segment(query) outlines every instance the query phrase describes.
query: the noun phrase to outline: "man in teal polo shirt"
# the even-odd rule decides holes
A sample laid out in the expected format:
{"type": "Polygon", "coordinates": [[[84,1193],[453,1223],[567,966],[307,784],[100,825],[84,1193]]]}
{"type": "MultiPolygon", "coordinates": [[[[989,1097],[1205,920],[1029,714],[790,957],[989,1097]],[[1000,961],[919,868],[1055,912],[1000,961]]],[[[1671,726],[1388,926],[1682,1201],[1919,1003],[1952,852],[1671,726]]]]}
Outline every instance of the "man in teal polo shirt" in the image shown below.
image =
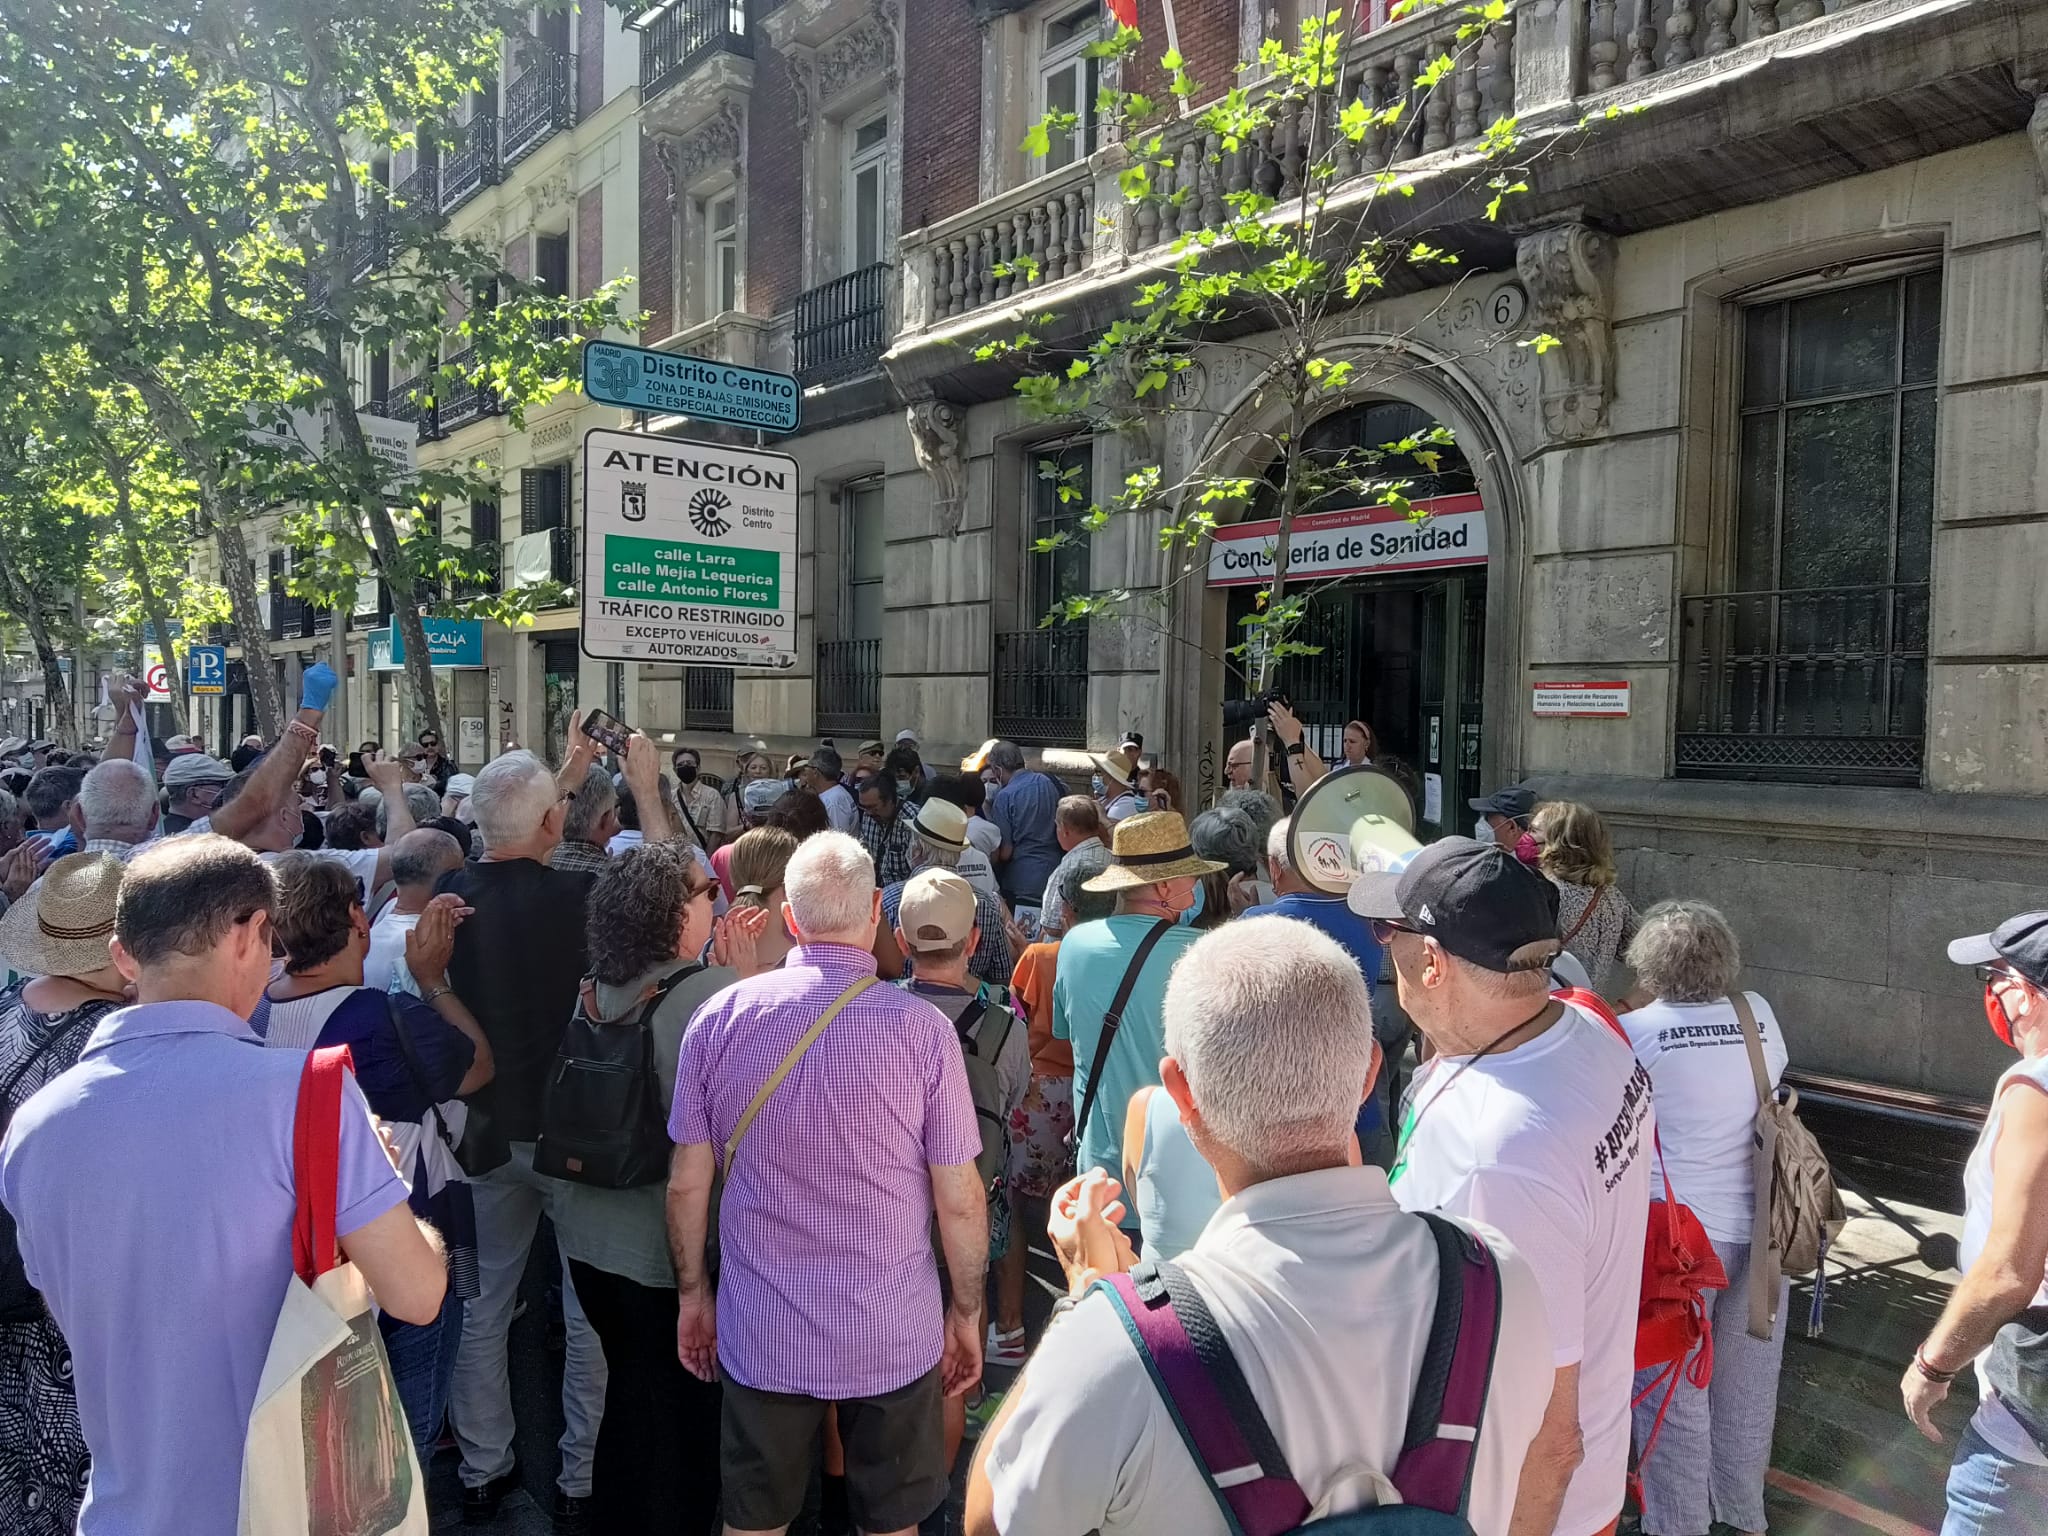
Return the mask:
{"type": "MultiPolygon", "coordinates": [[[[1075,1066],[1073,1089],[1079,1172],[1097,1166],[1122,1179],[1121,1137],[1130,1096],[1141,1087],[1157,1086],[1164,1049],[1163,998],[1172,966],[1200,935],[1178,919],[1193,908],[1199,877],[1226,867],[1195,856],[1184,819],[1173,811],[1131,815],[1114,826],[1110,867],[1082,888],[1118,893],[1117,911],[1110,918],[1077,926],[1060,944],[1053,993],[1053,1034],[1072,1042],[1075,1066]],[[1119,1028],[1106,1050],[1098,1052],[1105,1019],[1127,975],[1134,974],[1119,1028]],[[1149,952],[1140,954],[1156,929],[1149,952]]],[[[1136,1201],[1129,1199],[1125,1224],[1136,1230],[1136,1201]]]]}
{"type": "MultiPolygon", "coordinates": [[[[275,1323],[292,1273],[293,1132],[304,1053],[264,1049],[245,1021],[270,976],[272,877],[255,853],[221,836],[200,834],[159,842],[128,865],[117,907],[110,954],[139,999],[100,1022],[77,1064],[42,1088],[16,1114],[0,1149],[0,1200],[15,1217],[23,1263],[69,1343],[83,1428],[94,1458],[78,1528],[86,1536],[233,1532],[238,1519],[243,1444],[275,1323]]],[[[358,1266],[384,1310],[407,1322],[432,1322],[446,1290],[445,1262],[417,1222],[354,1081],[345,1083],[340,1138],[336,1229],[344,1255],[358,1266]]]]}

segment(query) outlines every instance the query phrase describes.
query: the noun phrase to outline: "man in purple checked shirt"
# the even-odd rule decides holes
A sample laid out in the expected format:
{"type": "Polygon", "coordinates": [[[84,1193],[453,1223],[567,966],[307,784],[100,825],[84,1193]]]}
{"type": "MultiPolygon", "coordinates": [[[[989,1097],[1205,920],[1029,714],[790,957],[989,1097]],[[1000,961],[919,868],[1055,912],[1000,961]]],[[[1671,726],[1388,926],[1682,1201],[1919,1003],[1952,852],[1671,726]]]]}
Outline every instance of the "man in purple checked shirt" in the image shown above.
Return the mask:
{"type": "Polygon", "coordinates": [[[981,1144],[960,1045],[951,1025],[931,1003],[877,981],[872,950],[881,911],[872,862],[854,838],[825,832],[805,840],[786,868],[784,919],[796,944],[781,968],[733,985],[702,1005],[683,1040],[669,1131],[677,1145],[666,1201],[679,1292],[678,1355],[696,1376],[724,1378],[721,1487],[727,1531],[780,1533],[799,1513],[825,1414],[835,1402],[846,1462],[846,1495],[853,1522],[870,1536],[909,1532],[944,1501],[950,1480],[942,1449],[942,1398],[965,1393],[982,1374],[981,1310],[988,1238],[985,1197],[974,1163],[981,1144]],[[704,1261],[713,1170],[723,1169],[719,1284],[714,1301],[704,1261]],[[929,1236],[934,1213],[952,1290],[946,1296],[929,1236]]]}

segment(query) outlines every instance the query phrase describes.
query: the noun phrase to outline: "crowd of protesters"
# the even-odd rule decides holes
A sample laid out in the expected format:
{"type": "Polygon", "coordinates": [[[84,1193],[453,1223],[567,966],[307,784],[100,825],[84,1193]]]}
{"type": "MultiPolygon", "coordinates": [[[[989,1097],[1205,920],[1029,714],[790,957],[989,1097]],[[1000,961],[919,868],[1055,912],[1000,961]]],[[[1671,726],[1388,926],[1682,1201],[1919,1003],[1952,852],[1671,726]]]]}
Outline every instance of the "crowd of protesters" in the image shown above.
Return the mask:
{"type": "MultiPolygon", "coordinates": [[[[722,776],[695,747],[602,746],[573,720],[560,764],[514,749],[462,773],[430,730],[402,754],[319,745],[333,673],[315,666],[286,733],[220,761],[187,737],[152,744],[128,708],[97,759],[15,739],[0,752],[0,954],[15,976],[0,1005],[0,1529],[23,1536],[235,1529],[247,1426],[293,1265],[296,1112],[306,1051],[347,1046],[334,1235],[377,1299],[383,1355],[418,1461],[456,1459],[465,1523],[488,1524],[524,1478],[514,1446],[539,1382],[516,1382],[508,1335],[543,1219],[551,1226],[562,1343],[555,1525],[599,1533],[943,1530],[964,1440],[975,1438],[963,1518],[972,1534],[1282,1531],[1316,1516],[1418,1497],[1405,1457],[1451,1281],[1486,1275],[1494,1341],[1459,1423],[1441,1422],[1473,1532],[1599,1536],[1617,1529],[1633,1464],[1647,1536],[1762,1531],[1787,1292],[1753,1246],[1753,1125],[1789,1054],[1723,914],[1698,900],[1631,906],[1600,814],[1514,784],[1471,803],[1474,826],[1330,890],[1298,866],[1286,812],[1327,770],[1286,707],[1226,755],[1223,791],[1194,815],[1182,781],[1132,737],[1096,754],[1085,792],[1003,740],[941,768],[911,732],[780,761],[751,742],[722,776]],[[1666,1185],[1698,1219],[1727,1280],[1706,1294],[1714,1367],[1647,1401],[1633,1346],[1652,1197],[1666,1185]],[[1234,1470],[1205,1450],[1197,1357],[1287,1517],[1243,1524],[1234,1470]],[[1028,1250],[1046,1239],[1069,1283],[1045,1321],[1029,1308],[1028,1250]],[[610,1121],[577,1118],[583,1082],[629,1095],[610,1121]],[[1160,1307],[1198,1343],[1163,1369],[1160,1307]]],[[[1991,1026],[2018,1052],[1967,1180],[1966,1279],[1903,1384],[1916,1423],[2008,1320],[2048,1297],[2048,913],[2030,913],[1951,951],[1984,971],[1991,1026]]],[[[2048,1455],[2024,1375],[1983,1398],[1950,1476],[1951,1535],[2048,1530],[2048,1455]]],[[[1354,720],[1336,767],[1413,778],[1354,720]]]]}

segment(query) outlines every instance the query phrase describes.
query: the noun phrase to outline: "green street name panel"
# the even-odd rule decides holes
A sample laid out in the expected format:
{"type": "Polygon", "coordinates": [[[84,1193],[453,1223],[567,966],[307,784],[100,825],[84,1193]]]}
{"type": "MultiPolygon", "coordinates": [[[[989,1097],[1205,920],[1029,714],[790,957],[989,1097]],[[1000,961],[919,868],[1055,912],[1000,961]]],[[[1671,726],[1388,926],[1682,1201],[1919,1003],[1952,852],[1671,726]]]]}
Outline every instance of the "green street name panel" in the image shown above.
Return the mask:
{"type": "Polygon", "coordinates": [[[599,428],[586,434],[584,446],[584,552],[581,643],[585,655],[602,660],[782,668],[796,663],[797,464],[784,454],[599,428]]]}

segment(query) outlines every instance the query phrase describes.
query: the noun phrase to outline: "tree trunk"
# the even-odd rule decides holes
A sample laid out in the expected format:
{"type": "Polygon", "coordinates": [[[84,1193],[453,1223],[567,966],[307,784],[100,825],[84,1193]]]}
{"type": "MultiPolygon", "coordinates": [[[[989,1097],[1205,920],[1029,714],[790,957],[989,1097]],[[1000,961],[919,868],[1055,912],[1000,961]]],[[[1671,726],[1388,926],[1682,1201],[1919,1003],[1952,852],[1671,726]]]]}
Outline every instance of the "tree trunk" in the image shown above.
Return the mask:
{"type": "Polygon", "coordinates": [[[68,748],[78,745],[75,711],[41,607],[38,595],[23,575],[15,561],[0,546],[0,582],[29,631],[43,672],[51,727],[59,743],[68,748]]]}
{"type": "Polygon", "coordinates": [[[214,520],[213,530],[223,569],[222,579],[230,598],[232,615],[242,643],[252,706],[258,731],[268,743],[281,737],[284,726],[283,703],[269,653],[267,629],[256,591],[253,573],[239,526],[230,521],[214,520]]]}
{"type": "Polygon", "coordinates": [[[266,741],[276,741],[284,729],[283,707],[269,653],[267,634],[244,542],[216,473],[216,457],[184,403],[163,379],[150,370],[118,355],[103,359],[114,374],[135,389],[144,402],[154,425],[179,455],[195,482],[203,521],[211,527],[222,562],[222,577],[243,649],[252,706],[259,732],[266,741]]]}
{"type": "Polygon", "coordinates": [[[189,692],[170,627],[169,616],[151,578],[142,544],[134,529],[128,466],[110,458],[107,466],[116,486],[116,511],[141,606],[149,626],[158,637],[158,646],[168,677],[171,694],[170,709],[182,733],[192,729],[189,713],[189,692]]]}
{"type": "MultiPolygon", "coordinates": [[[[393,614],[405,652],[404,670],[414,689],[417,705],[413,736],[430,729],[438,740],[446,742],[427,642],[415,595],[416,577],[382,495],[362,497],[357,508],[370,533],[373,569],[391,593],[393,614]]],[[[359,462],[370,458],[355,407],[336,359],[334,364],[340,383],[330,378],[330,401],[343,452],[359,462]]]]}

